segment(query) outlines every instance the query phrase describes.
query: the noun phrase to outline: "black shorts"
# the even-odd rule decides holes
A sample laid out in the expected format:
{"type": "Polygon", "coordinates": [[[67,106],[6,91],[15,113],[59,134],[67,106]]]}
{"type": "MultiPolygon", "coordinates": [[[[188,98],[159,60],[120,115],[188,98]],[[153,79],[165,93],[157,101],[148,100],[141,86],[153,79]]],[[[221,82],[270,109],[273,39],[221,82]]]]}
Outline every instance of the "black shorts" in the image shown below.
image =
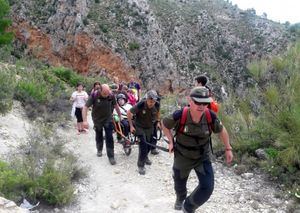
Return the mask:
{"type": "Polygon", "coordinates": [[[77,123],[79,123],[83,122],[82,113],[82,108],[78,108],[76,107],[75,111],[75,115],[77,119],[77,123]]]}

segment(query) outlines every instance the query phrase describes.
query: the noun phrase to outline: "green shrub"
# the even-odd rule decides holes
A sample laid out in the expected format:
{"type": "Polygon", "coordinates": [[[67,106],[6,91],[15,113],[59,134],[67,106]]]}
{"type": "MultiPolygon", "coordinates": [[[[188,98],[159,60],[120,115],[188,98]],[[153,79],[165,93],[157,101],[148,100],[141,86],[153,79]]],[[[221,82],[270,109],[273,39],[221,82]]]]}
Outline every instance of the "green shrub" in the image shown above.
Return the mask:
{"type": "Polygon", "coordinates": [[[13,33],[11,32],[7,32],[7,28],[11,25],[12,21],[6,18],[9,14],[10,8],[8,2],[5,0],[0,0],[0,46],[8,44],[10,44],[13,38],[13,33]]]}
{"type": "Polygon", "coordinates": [[[107,33],[109,29],[109,27],[107,25],[103,24],[99,24],[99,27],[103,33],[107,33]]]}
{"type": "Polygon", "coordinates": [[[44,169],[42,175],[38,178],[37,183],[38,181],[38,188],[40,192],[41,193],[37,196],[47,201],[47,203],[55,205],[57,204],[61,205],[69,203],[73,198],[74,194],[74,188],[71,182],[71,178],[68,173],[65,172],[53,167],[53,165],[47,165],[44,169]]]}
{"type": "Polygon", "coordinates": [[[250,73],[251,73],[255,80],[259,81],[260,80],[264,77],[264,75],[268,70],[268,62],[265,60],[261,60],[263,61],[255,62],[254,62],[248,65],[247,67],[250,73]]]}
{"type": "Polygon", "coordinates": [[[52,68],[52,70],[56,76],[60,79],[64,81],[68,84],[73,87],[76,87],[77,83],[82,82],[80,83],[84,83],[85,81],[84,77],[77,74],[73,71],[69,69],[62,67],[54,67],[56,68],[52,68]]]}
{"type": "Polygon", "coordinates": [[[99,78],[99,77],[96,79],[92,77],[86,77],[79,74],[67,68],[61,67],[54,67],[49,70],[54,73],[56,77],[68,84],[70,86],[74,88],[75,88],[78,82],[83,83],[87,90],[88,91],[92,88],[93,84],[96,80],[100,82],[101,83],[107,83],[108,81],[108,79],[104,77],[99,78]]]}
{"type": "Polygon", "coordinates": [[[22,197],[34,201],[41,201],[47,204],[54,205],[62,205],[70,203],[74,197],[74,190],[73,181],[86,176],[85,170],[79,166],[77,158],[71,153],[65,151],[64,148],[65,141],[55,135],[49,127],[43,127],[41,131],[36,129],[29,133],[29,136],[26,142],[19,147],[20,151],[9,158],[12,159],[9,163],[0,162],[0,191],[2,195],[19,203],[22,197]]]}
{"type": "Polygon", "coordinates": [[[10,167],[8,163],[0,161],[0,192],[1,196],[5,196],[9,199],[17,200],[21,198],[21,194],[19,194],[20,190],[24,189],[27,181],[25,175],[10,167]]]}
{"type": "Polygon", "coordinates": [[[140,45],[138,43],[134,42],[129,42],[131,43],[128,43],[129,50],[133,51],[140,48],[140,45]]]}
{"type": "Polygon", "coordinates": [[[269,157],[273,159],[277,157],[278,155],[278,150],[274,149],[276,148],[271,147],[266,149],[265,150],[269,157]]]}
{"type": "Polygon", "coordinates": [[[27,80],[20,80],[22,81],[18,82],[16,89],[16,95],[17,99],[23,102],[25,102],[32,99],[39,103],[44,103],[47,99],[48,92],[47,91],[47,87],[43,82],[39,82],[27,80]]]}
{"type": "Polygon", "coordinates": [[[300,41],[293,46],[283,56],[277,56],[268,62],[264,60],[247,65],[257,83],[255,88],[255,92],[250,88],[245,91],[247,99],[238,102],[234,100],[230,103],[222,103],[222,106],[230,112],[230,115],[222,114],[222,120],[230,134],[233,147],[239,159],[246,153],[253,157],[256,149],[260,148],[264,148],[269,157],[268,161],[262,162],[261,166],[265,168],[271,174],[290,187],[294,185],[300,186],[299,178],[295,178],[299,172],[300,162],[300,86],[300,75],[299,71],[300,65],[299,59],[300,55],[300,41]],[[253,103],[259,106],[259,110],[254,110],[253,103]]]}
{"type": "Polygon", "coordinates": [[[286,66],[285,62],[282,58],[277,56],[278,57],[275,57],[271,60],[274,70],[278,72],[283,71],[286,66]]]}
{"type": "Polygon", "coordinates": [[[0,114],[4,114],[11,110],[13,101],[14,90],[15,88],[15,83],[16,79],[15,78],[15,73],[8,69],[6,70],[0,63],[0,114]]]}

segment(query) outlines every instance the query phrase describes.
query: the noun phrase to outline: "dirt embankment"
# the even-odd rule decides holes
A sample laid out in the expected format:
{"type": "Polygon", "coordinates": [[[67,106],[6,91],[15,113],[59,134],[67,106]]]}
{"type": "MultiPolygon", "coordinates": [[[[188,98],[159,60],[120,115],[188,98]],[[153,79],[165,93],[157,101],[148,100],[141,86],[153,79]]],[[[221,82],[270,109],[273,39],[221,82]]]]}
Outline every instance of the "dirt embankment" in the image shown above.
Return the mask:
{"type": "Polygon", "coordinates": [[[123,61],[121,57],[115,54],[108,48],[97,43],[89,36],[83,32],[73,35],[68,35],[66,39],[66,44],[58,47],[54,46],[53,38],[40,30],[23,21],[13,23],[13,28],[17,39],[26,46],[26,50],[30,54],[39,59],[54,66],[65,66],[73,69],[85,75],[95,73],[95,74],[106,75],[110,78],[116,76],[120,79],[125,81],[129,81],[130,75],[134,75],[134,71],[123,61]]]}

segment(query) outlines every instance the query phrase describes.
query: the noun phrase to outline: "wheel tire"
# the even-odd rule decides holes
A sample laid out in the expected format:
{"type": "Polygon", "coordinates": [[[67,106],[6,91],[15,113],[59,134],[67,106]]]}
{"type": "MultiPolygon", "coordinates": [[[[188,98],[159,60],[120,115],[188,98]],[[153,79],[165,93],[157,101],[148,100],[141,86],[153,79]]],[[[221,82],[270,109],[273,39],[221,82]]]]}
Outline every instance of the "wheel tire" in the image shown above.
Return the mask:
{"type": "Polygon", "coordinates": [[[131,153],[131,149],[132,151],[131,146],[124,146],[123,149],[126,156],[129,156],[131,153]]]}
{"type": "Polygon", "coordinates": [[[157,138],[156,138],[158,142],[162,137],[162,130],[159,128],[157,128],[157,138]]]}

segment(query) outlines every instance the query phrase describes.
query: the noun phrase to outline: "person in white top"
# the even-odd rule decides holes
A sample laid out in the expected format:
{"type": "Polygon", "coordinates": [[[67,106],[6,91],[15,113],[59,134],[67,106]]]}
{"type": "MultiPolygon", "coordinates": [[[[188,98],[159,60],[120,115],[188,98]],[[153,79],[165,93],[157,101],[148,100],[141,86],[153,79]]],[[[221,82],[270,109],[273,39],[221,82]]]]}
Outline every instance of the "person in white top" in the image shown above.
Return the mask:
{"type": "Polygon", "coordinates": [[[70,100],[73,101],[73,108],[75,109],[74,112],[76,113],[74,113],[77,119],[77,134],[80,134],[80,132],[84,132],[85,131],[83,127],[82,109],[85,105],[86,102],[88,98],[88,94],[84,91],[83,90],[83,85],[80,83],[78,83],[76,89],[77,90],[72,93],[70,100]]]}

